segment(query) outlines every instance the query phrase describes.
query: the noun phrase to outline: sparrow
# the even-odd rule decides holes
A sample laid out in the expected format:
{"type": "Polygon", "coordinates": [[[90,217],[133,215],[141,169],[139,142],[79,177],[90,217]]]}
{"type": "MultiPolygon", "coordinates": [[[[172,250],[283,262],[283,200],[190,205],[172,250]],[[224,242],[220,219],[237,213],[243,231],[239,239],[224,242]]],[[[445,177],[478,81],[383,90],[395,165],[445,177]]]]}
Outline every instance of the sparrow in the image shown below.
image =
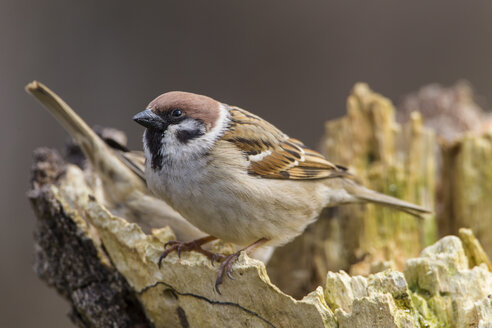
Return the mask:
{"type": "MultiPolygon", "coordinates": [[[[71,136],[73,140],[81,149],[90,164],[86,170],[93,172],[100,182],[95,185],[102,187],[102,195],[99,199],[113,214],[124,218],[139,225],[145,232],[149,232],[154,228],[170,227],[178,240],[185,240],[198,239],[208,236],[186,220],[161,199],[157,198],[147,187],[145,179],[145,157],[142,151],[129,150],[121,142],[98,134],[62,99],[45,85],[37,81],[33,81],[26,86],[26,91],[35,97],[71,136]]],[[[274,251],[274,247],[266,247],[255,250],[251,256],[263,262],[267,263],[274,251]]],[[[210,257],[219,258],[218,254],[200,248],[195,249],[210,257]]],[[[185,246],[179,249],[184,250],[185,246]]]]}
{"type": "Polygon", "coordinates": [[[201,246],[217,238],[242,246],[241,250],[228,256],[209,255],[214,259],[218,257],[222,259],[214,289],[220,294],[219,286],[225,274],[231,278],[232,265],[242,250],[248,254],[258,247],[283,245],[302,233],[309,224],[315,221],[324,208],[345,204],[370,202],[390,207],[418,216],[429,211],[419,206],[371,190],[357,183],[346,168],[329,162],[323,155],[307,147],[300,141],[290,137],[262,118],[238,107],[228,105],[206,96],[177,91],[172,91],[161,95],[151,101],[145,109],[132,118],[146,129],[143,135],[143,146],[145,157],[145,177],[148,187],[157,197],[161,198],[192,224],[210,236],[187,242],[171,242],[159,260],[159,267],[164,258],[174,251],[195,250],[202,252],[201,246]]]}

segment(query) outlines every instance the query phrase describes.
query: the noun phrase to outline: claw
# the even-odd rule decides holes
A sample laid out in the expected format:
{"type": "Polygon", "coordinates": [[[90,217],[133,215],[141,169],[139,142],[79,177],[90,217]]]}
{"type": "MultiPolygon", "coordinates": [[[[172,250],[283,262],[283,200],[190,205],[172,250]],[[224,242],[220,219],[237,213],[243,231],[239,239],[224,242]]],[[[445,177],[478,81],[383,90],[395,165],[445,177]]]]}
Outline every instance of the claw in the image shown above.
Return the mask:
{"type": "Polygon", "coordinates": [[[260,239],[249,246],[233,254],[226,256],[219,253],[213,253],[200,247],[200,246],[218,238],[212,236],[208,236],[189,242],[185,243],[177,241],[170,241],[164,244],[165,249],[159,258],[158,263],[158,267],[161,268],[162,260],[168,256],[171,252],[176,251],[179,258],[183,251],[191,251],[193,250],[205,255],[211,260],[211,264],[214,265],[214,262],[220,259],[224,259],[220,266],[217,278],[215,282],[215,289],[220,296],[221,294],[219,287],[223,282],[224,274],[232,280],[236,279],[231,275],[232,270],[232,266],[239,256],[242,251],[246,252],[247,254],[260,245],[264,244],[268,240],[264,238],[260,239]]]}
{"type": "Polygon", "coordinates": [[[219,289],[219,285],[222,284],[222,278],[220,275],[216,280],[215,285],[215,289],[219,295],[222,295],[219,289]]]}
{"type": "Polygon", "coordinates": [[[176,249],[176,245],[171,246],[173,247],[167,249],[163,252],[159,258],[158,263],[158,267],[161,268],[162,260],[166,258],[172,251],[176,249]]]}
{"type": "Polygon", "coordinates": [[[241,251],[240,251],[226,257],[220,266],[217,279],[216,278],[215,288],[217,292],[221,295],[220,291],[218,287],[223,281],[224,274],[232,280],[236,280],[232,276],[231,272],[233,263],[237,260],[241,251]]]}
{"type": "Polygon", "coordinates": [[[235,280],[235,278],[233,278],[231,273],[232,269],[232,267],[233,263],[237,260],[239,256],[239,252],[233,254],[232,255],[228,261],[227,260],[226,269],[225,271],[227,275],[231,280],[235,280]]]}

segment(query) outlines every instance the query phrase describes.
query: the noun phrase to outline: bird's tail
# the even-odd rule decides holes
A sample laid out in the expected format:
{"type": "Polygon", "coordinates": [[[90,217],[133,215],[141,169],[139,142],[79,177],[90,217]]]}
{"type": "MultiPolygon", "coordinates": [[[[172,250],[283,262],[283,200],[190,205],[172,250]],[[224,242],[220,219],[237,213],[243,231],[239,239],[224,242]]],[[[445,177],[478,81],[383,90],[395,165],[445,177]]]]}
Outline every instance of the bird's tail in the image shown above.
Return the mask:
{"type": "Polygon", "coordinates": [[[90,147],[107,147],[104,143],[86,123],[57,95],[44,85],[38,81],[34,81],[25,86],[26,91],[35,97],[38,101],[42,103],[47,110],[54,116],[63,127],[74,139],[78,144],[82,146],[85,144],[95,144],[93,145],[86,145],[90,147]]]}
{"type": "Polygon", "coordinates": [[[345,180],[345,189],[349,194],[355,198],[355,201],[375,203],[384,206],[396,209],[403,212],[413,215],[413,216],[422,217],[422,215],[432,213],[432,211],[422,207],[400,199],[377,192],[369,189],[357,184],[350,180],[345,180]]]}
{"type": "Polygon", "coordinates": [[[95,169],[104,178],[109,167],[119,179],[113,179],[121,183],[123,189],[136,187],[142,191],[146,189],[145,182],[133,172],[131,168],[123,160],[120,155],[104,142],[80,117],[76,112],[57,95],[47,87],[40,82],[34,81],[25,86],[26,91],[35,97],[57,120],[81,148],[87,158],[95,169]]]}

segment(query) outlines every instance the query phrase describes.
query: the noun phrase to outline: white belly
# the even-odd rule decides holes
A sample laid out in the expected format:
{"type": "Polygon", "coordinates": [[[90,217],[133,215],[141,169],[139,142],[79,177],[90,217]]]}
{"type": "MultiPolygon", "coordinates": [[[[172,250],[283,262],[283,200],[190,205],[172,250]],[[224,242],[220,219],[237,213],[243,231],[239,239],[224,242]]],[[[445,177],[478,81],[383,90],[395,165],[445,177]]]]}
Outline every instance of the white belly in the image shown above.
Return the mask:
{"type": "Polygon", "coordinates": [[[201,230],[220,239],[240,245],[247,245],[261,238],[266,238],[270,240],[269,244],[276,246],[286,243],[302,232],[309,223],[316,219],[326,202],[319,195],[319,187],[327,188],[312,181],[300,181],[278,180],[258,178],[239,171],[233,173],[234,168],[226,170],[218,170],[212,165],[204,165],[195,170],[165,169],[158,173],[147,170],[147,179],[151,190],[166,201],[189,221],[201,230]]]}

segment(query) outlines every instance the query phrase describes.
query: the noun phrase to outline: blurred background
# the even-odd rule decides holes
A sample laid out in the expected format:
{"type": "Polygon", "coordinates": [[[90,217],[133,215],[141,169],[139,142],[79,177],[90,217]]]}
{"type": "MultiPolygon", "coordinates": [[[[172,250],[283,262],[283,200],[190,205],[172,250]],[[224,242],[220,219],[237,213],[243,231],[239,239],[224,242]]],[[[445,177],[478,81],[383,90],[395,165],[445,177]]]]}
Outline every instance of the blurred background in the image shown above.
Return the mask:
{"type": "Polygon", "coordinates": [[[115,127],[127,132],[131,148],[139,148],[142,129],[131,120],[132,115],[143,109],[150,100],[165,91],[182,90],[205,94],[227,103],[240,106],[264,117],[289,134],[314,147],[322,133],[324,120],[344,115],[346,97],[355,82],[364,80],[376,91],[399,103],[405,95],[432,81],[449,85],[462,78],[470,81],[481,98],[481,106],[489,108],[485,99],[492,99],[492,2],[480,0],[469,2],[451,0],[421,1],[250,1],[149,1],[135,6],[133,1],[0,0],[0,142],[2,151],[0,201],[2,212],[0,221],[0,327],[70,327],[68,304],[37,279],[32,269],[32,233],[35,220],[26,197],[33,149],[42,146],[62,148],[67,136],[60,126],[23,89],[25,84],[34,79],[42,81],[60,95],[89,123],[115,127]]]}

